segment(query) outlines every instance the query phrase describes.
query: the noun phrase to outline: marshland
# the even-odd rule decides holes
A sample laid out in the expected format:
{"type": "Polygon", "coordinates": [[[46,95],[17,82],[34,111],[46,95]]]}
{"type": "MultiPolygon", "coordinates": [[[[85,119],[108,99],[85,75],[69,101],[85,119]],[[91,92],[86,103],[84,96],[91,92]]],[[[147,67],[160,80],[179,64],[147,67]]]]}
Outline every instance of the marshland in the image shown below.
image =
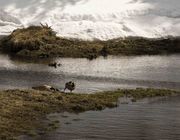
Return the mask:
{"type": "Polygon", "coordinates": [[[165,54],[180,53],[180,37],[167,37],[163,38],[151,39],[140,37],[132,37],[122,38],[105,41],[86,41],[75,39],[69,39],[58,37],[53,29],[47,25],[42,25],[40,26],[31,26],[26,28],[14,30],[11,34],[1,40],[1,49],[9,54],[13,54],[20,57],[35,58],[61,57],[67,57],[84,58],[93,59],[99,56],[103,56],[105,57],[109,55],[146,55],[165,54]]]}
{"type": "Polygon", "coordinates": [[[41,135],[47,134],[61,126],[61,120],[55,120],[46,118],[47,114],[68,112],[71,113],[79,113],[92,110],[97,111],[102,110],[106,108],[113,108],[119,106],[119,98],[126,97],[131,98],[131,101],[134,102],[141,99],[146,98],[171,96],[179,94],[179,92],[170,90],[150,89],[142,89],[140,88],[135,90],[119,90],[115,91],[98,93],[94,94],[68,94],[57,92],[43,92],[31,90],[6,90],[0,92],[1,105],[0,112],[1,110],[0,119],[1,117],[0,128],[1,132],[0,137],[2,139],[18,139],[20,135],[25,135],[30,136],[34,138],[41,135]],[[43,123],[43,120],[46,120],[46,122],[43,123]]]}
{"type": "Polygon", "coordinates": [[[73,39],[68,39],[57,37],[55,32],[47,25],[31,26],[27,28],[14,30],[10,35],[2,37],[0,45],[1,54],[0,55],[0,104],[0,139],[20,139],[24,140],[45,139],[49,140],[62,138],[65,139],[108,139],[113,138],[115,139],[152,138],[163,139],[165,135],[170,139],[179,134],[178,131],[180,127],[178,123],[174,124],[172,120],[179,121],[179,103],[177,99],[179,99],[180,75],[180,58],[179,54],[180,50],[180,42],[179,38],[170,37],[168,38],[150,39],[138,37],[123,38],[106,41],[85,41],[73,39]],[[43,91],[33,90],[32,87],[42,85],[51,85],[60,91],[43,91]],[[66,82],[72,81],[77,85],[73,93],[63,91],[66,82]],[[165,131],[163,125],[159,122],[168,120],[165,131]],[[157,135],[155,131],[158,127],[163,135],[157,135]],[[143,127],[147,127],[148,133],[141,133],[143,127]],[[109,131],[107,135],[102,132],[109,131]],[[173,134],[169,133],[173,128],[173,134]],[[173,116],[166,115],[171,113],[173,116]]]}

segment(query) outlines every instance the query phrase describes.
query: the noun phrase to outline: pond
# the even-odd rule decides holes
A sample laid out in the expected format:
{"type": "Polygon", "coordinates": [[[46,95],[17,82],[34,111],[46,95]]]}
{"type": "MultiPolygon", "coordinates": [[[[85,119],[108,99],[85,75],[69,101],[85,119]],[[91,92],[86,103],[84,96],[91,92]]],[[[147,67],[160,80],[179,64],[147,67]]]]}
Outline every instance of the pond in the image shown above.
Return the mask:
{"type": "Polygon", "coordinates": [[[101,57],[90,61],[84,58],[60,58],[53,60],[44,60],[37,63],[33,63],[30,61],[27,62],[12,58],[6,55],[0,54],[0,88],[3,89],[26,88],[30,88],[33,86],[37,86],[45,84],[52,85],[63,90],[65,82],[72,80],[76,83],[76,88],[75,92],[85,93],[89,93],[107,90],[111,90],[119,88],[132,88],[141,87],[164,88],[179,89],[180,85],[180,55],[168,55],[162,56],[158,55],[150,56],[124,56],[118,57],[110,56],[106,58],[101,57]],[[47,66],[50,61],[57,62],[61,64],[61,66],[56,68],[47,66]]]}
{"type": "MultiPolygon", "coordinates": [[[[48,84],[63,90],[65,82],[72,80],[76,83],[77,87],[75,92],[86,93],[93,93],[98,91],[113,90],[119,88],[131,88],[142,87],[163,88],[180,89],[180,55],[172,55],[162,56],[158,55],[150,56],[124,56],[118,57],[110,56],[106,58],[101,57],[91,61],[83,58],[58,58],[54,60],[43,60],[38,62],[24,61],[12,58],[6,55],[0,55],[0,89],[28,88],[39,85],[48,84]],[[61,66],[56,68],[47,66],[51,62],[56,62],[61,64],[61,66]]],[[[60,120],[60,128],[53,132],[43,135],[31,138],[25,136],[20,138],[23,140],[57,140],[61,139],[66,140],[110,140],[108,139],[117,140],[134,140],[138,139],[149,140],[176,140],[180,139],[180,132],[179,134],[180,126],[180,96],[175,97],[159,98],[153,100],[147,99],[136,103],[126,104],[122,104],[118,107],[113,109],[107,109],[99,112],[91,111],[79,114],[72,114],[68,113],[58,114],[51,114],[47,117],[52,120],[60,120]]]]}
{"type": "Polygon", "coordinates": [[[119,108],[111,109],[107,109],[99,112],[91,111],[75,115],[75,114],[64,113],[62,114],[52,114],[48,116],[49,119],[54,120],[60,120],[60,128],[55,131],[48,134],[35,137],[32,138],[24,136],[25,137],[21,137],[21,140],[61,140],[59,139],[66,140],[179,140],[180,138],[180,131],[179,133],[180,127],[180,96],[175,97],[171,97],[152,99],[141,101],[136,103],[128,104],[120,104],[119,108]]]}

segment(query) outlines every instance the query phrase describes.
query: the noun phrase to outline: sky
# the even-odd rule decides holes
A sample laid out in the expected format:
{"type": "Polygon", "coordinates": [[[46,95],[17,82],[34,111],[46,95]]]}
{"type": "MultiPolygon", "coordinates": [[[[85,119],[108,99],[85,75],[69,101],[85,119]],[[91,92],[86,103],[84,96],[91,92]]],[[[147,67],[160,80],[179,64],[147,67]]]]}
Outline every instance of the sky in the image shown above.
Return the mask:
{"type": "Polygon", "coordinates": [[[86,40],[91,40],[95,39],[106,40],[120,37],[133,36],[140,36],[152,38],[168,36],[168,35],[175,36],[180,36],[180,0],[37,0],[0,0],[0,35],[7,34],[18,28],[26,27],[32,25],[38,25],[41,23],[46,23],[52,27],[56,31],[59,36],[70,38],[78,38],[86,40]]]}

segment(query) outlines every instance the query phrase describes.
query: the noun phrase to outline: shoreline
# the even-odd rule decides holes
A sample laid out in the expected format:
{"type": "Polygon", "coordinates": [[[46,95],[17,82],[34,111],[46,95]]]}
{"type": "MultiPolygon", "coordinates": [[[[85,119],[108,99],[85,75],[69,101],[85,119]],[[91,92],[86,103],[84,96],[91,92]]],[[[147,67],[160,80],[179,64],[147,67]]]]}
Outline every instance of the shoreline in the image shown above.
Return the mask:
{"type": "Polygon", "coordinates": [[[0,42],[0,50],[8,54],[16,56],[23,58],[41,59],[46,58],[65,57],[80,58],[87,58],[91,60],[96,58],[100,56],[104,56],[105,57],[109,55],[119,56],[146,55],[169,54],[180,54],[180,37],[176,37],[156,38],[153,39],[140,37],[130,37],[115,39],[104,41],[97,40],[95,41],[86,41],[75,39],[68,39],[56,36],[56,33],[47,25],[43,25],[41,26],[31,26],[27,28],[17,29],[9,35],[2,38],[0,42]]]}
{"type": "Polygon", "coordinates": [[[14,139],[21,135],[27,135],[32,136],[39,135],[47,133],[56,129],[60,126],[60,122],[57,121],[49,122],[45,124],[41,121],[46,119],[46,115],[57,112],[60,113],[64,112],[79,113],[92,110],[100,111],[106,108],[113,108],[119,106],[119,99],[122,97],[126,97],[130,98],[132,102],[136,102],[138,100],[146,98],[159,97],[176,95],[180,93],[179,91],[160,89],[146,89],[138,88],[136,89],[121,89],[114,91],[110,91],[92,94],[80,94],[74,93],[70,94],[66,94],[59,92],[53,92],[30,90],[10,90],[0,91],[0,100],[1,98],[0,106],[1,104],[0,113],[1,111],[0,118],[3,121],[0,121],[0,129],[1,133],[0,135],[0,139],[14,139]]]}

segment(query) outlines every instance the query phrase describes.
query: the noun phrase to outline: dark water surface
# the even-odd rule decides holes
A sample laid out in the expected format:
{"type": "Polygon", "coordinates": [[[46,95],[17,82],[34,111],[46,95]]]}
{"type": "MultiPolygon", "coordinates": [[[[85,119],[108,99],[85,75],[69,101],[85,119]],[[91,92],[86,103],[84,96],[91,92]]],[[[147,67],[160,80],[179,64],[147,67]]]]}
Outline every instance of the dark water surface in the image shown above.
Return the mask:
{"type": "Polygon", "coordinates": [[[61,58],[53,61],[59,62],[63,65],[56,69],[48,66],[49,61],[39,62],[42,64],[24,63],[17,60],[12,61],[8,56],[4,55],[0,55],[0,88],[6,89],[21,88],[30,88],[33,86],[37,86],[45,84],[49,84],[61,89],[64,88],[64,83],[70,80],[75,81],[77,87],[75,92],[92,92],[122,88],[150,87],[157,88],[165,88],[180,89],[180,55],[160,56],[131,56],[113,57],[111,56],[105,59],[104,58],[100,58],[90,61],[86,59],[61,58]]]}
{"type": "Polygon", "coordinates": [[[66,113],[62,114],[52,114],[47,117],[53,120],[60,120],[60,128],[55,131],[45,135],[34,137],[35,138],[22,137],[22,140],[180,140],[180,96],[177,97],[172,97],[162,98],[154,100],[149,100],[131,104],[120,104],[119,108],[111,109],[107,109],[103,111],[98,112],[92,111],[83,113],[78,115],[66,113]]]}

